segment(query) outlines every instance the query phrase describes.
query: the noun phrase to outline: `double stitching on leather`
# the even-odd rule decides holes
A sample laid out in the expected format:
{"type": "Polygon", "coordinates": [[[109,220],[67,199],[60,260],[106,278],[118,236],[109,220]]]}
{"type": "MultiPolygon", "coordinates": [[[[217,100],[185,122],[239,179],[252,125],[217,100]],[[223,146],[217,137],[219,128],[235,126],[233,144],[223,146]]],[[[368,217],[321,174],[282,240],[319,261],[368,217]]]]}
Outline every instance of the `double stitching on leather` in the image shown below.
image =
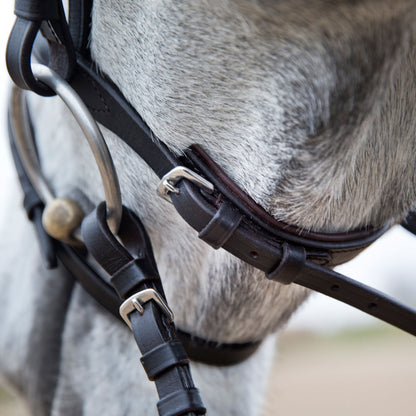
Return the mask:
{"type": "Polygon", "coordinates": [[[224,202],[220,207],[214,216],[199,233],[198,237],[206,242],[216,249],[221,248],[228,240],[239,225],[243,217],[239,212],[233,209],[230,204],[224,202]]]}
{"type": "Polygon", "coordinates": [[[306,252],[304,247],[292,246],[285,242],[282,246],[282,259],[277,267],[265,276],[270,280],[278,281],[283,284],[289,284],[295,281],[297,277],[303,268],[305,264],[306,258],[306,252]]]}
{"type": "Polygon", "coordinates": [[[179,341],[175,341],[160,345],[146,353],[140,358],[142,364],[150,381],[154,381],[159,374],[176,365],[186,364],[189,363],[189,359],[182,345],[179,341]]]}

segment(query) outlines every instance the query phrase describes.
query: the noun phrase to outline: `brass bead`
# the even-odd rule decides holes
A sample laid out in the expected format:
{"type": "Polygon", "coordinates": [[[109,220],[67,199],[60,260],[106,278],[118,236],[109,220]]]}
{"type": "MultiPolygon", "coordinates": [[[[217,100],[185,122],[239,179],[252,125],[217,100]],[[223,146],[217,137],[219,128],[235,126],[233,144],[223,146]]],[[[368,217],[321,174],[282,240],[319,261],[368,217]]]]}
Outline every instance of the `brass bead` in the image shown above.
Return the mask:
{"type": "Polygon", "coordinates": [[[56,198],[48,203],[44,210],[42,218],[43,227],[50,236],[58,240],[69,243],[74,242],[73,233],[80,225],[84,217],[84,214],[82,210],[76,202],[67,198],[56,198]]]}

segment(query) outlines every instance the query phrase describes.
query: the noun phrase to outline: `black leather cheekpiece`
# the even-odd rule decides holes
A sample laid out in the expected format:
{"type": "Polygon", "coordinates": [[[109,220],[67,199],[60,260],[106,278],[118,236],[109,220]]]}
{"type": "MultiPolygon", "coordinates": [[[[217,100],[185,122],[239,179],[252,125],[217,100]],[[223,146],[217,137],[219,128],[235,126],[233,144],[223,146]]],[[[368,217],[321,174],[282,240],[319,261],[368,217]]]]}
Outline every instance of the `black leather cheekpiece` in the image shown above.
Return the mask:
{"type": "Polygon", "coordinates": [[[154,381],[159,395],[160,400],[158,404],[160,416],[175,416],[192,414],[196,415],[205,414],[206,410],[192,379],[188,358],[177,337],[175,327],[171,319],[161,307],[154,297],[140,303],[140,295],[147,292],[155,292],[166,305],[166,300],[148,235],[141,221],[127,208],[124,207],[117,239],[109,230],[106,218],[106,203],[102,203],[84,219],[81,229],[83,238],[87,249],[104,270],[112,277],[118,276],[117,282],[122,282],[118,289],[124,293],[123,298],[134,291],[133,301],[130,297],[125,303],[136,305],[128,313],[128,318],[134,338],[143,356],[142,362],[149,378],[154,381]]]}

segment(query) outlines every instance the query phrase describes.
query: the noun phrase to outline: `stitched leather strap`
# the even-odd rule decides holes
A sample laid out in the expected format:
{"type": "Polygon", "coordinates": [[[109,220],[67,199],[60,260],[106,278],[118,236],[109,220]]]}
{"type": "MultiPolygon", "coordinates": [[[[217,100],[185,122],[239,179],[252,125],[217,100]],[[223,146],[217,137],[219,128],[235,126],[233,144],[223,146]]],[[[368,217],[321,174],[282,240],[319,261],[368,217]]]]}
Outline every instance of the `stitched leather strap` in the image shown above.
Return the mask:
{"type": "MultiPolygon", "coordinates": [[[[95,300],[118,319],[121,319],[119,314],[120,300],[113,288],[104,281],[88,264],[86,257],[86,253],[81,249],[68,246],[60,243],[55,244],[56,253],[61,263],[68,271],[95,300]]],[[[205,364],[219,366],[228,366],[238,364],[244,361],[248,358],[257,350],[262,341],[253,342],[226,344],[204,339],[177,329],[177,334],[189,357],[194,361],[201,362],[205,364]]]]}
{"type": "Polygon", "coordinates": [[[140,116],[130,105],[124,98],[116,86],[108,80],[98,75],[96,71],[94,63],[78,56],[78,65],[70,81],[71,86],[75,89],[89,109],[97,121],[112,131],[134,150],[153,170],[160,178],[172,169],[180,164],[179,160],[165,145],[155,138],[150,130],[140,116]]]}
{"type": "MultiPolygon", "coordinates": [[[[168,320],[156,303],[150,301],[142,304],[143,311],[133,309],[129,316],[134,337],[138,346],[145,358],[146,365],[145,370],[151,370],[149,377],[155,381],[160,399],[158,406],[160,415],[194,415],[205,414],[205,410],[198,392],[193,383],[187,359],[184,358],[184,352],[179,353],[176,362],[170,355],[169,366],[161,360],[167,356],[166,344],[178,341],[173,323],[168,320]],[[169,411],[165,410],[165,402],[171,403],[174,396],[173,405],[169,411]]],[[[105,204],[101,203],[94,211],[85,218],[82,224],[82,233],[86,247],[100,265],[112,276],[129,264],[137,270],[138,277],[137,281],[131,278],[131,287],[126,296],[130,296],[135,292],[151,288],[164,298],[163,288],[159,278],[149,239],[145,230],[138,218],[124,208],[118,236],[123,245],[110,232],[107,225],[105,204]],[[143,279],[143,275],[151,274],[151,279],[143,279]],[[134,258],[140,261],[134,262],[134,258]]]]}
{"type": "Polygon", "coordinates": [[[261,344],[262,340],[258,341],[243,343],[230,343],[226,344],[200,338],[192,334],[187,333],[178,329],[177,332],[181,342],[191,359],[205,364],[217,366],[228,366],[238,364],[251,357],[257,350],[261,344]]]}
{"type": "Polygon", "coordinates": [[[307,261],[302,271],[295,280],[296,283],[319,292],[348,304],[366,313],[384,321],[411,334],[416,336],[416,310],[400,303],[381,292],[336,272],[307,261]]]}
{"type": "Polygon", "coordinates": [[[386,232],[386,227],[379,229],[371,228],[340,233],[321,233],[313,232],[301,229],[277,220],[268,213],[259,205],[233,181],[229,178],[219,165],[216,164],[200,145],[195,144],[186,150],[186,154],[197,170],[201,174],[214,184],[217,191],[221,198],[225,198],[232,203],[234,207],[238,208],[253,223],[281,240],[289,241],[295,244],[305,246],[319,250],[329,250],[333,252],[342,251],[351,251],[354,256],[354,252],[374,241],[380,234],[380,232],[386,232]]]}

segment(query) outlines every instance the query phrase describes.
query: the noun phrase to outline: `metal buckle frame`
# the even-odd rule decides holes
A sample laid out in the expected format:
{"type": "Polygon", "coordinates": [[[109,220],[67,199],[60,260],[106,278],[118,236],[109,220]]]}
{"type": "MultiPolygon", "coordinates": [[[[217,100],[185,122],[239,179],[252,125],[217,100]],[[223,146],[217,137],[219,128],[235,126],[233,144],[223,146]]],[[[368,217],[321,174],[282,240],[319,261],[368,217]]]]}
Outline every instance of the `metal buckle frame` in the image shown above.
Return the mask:
{"type": "Polygon", "coordinates": [[[119,309],[120,316],[121,316],[130,329],[132,329],[131,322],[128,315],[136,309],[141,315],[145,312],[144,311],[143,305],[151,300],[155,301],[155,302],[165,314],[168,318],[170,322],[173,322],[174,316],[172,311],[158,292],[153,289],[145,289],[133,295],[123,302],[119,309]]]}
{"type": "Polygon", "coordinates": [[[189,169],[183,166],[178,166],[173,169],[163,176],[157,188],[157,192],[159,196],[171,203],[172,203],[170,193],[179,194],[180,190],[174,186],[182,179],[187,179],[199,187],[205,189],[210,192],[214,192],[214,185],[205,179],[201,176],[189,169]]]}

